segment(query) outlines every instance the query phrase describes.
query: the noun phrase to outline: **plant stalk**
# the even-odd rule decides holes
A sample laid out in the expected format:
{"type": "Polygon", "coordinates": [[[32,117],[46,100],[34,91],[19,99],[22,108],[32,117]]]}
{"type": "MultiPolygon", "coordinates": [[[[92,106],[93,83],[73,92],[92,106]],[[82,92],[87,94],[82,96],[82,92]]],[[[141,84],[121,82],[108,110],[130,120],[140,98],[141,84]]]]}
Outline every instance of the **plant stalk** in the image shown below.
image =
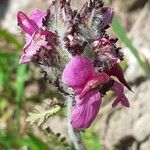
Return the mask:
{"type": "Polygon", "coordinates": [[[70,96],[68,96],[66,97],[67,101],[67,114],[68,124],[67,122],[68,128],[68,133],[71,140],[74,145],[75,149],[78,150],[85,150],[85,147],[82,141],[81,135],[80,135],[79,131],[76,130],[72,127],[71,122],[71,118],[73,103],[73,98],[70,96]]]}

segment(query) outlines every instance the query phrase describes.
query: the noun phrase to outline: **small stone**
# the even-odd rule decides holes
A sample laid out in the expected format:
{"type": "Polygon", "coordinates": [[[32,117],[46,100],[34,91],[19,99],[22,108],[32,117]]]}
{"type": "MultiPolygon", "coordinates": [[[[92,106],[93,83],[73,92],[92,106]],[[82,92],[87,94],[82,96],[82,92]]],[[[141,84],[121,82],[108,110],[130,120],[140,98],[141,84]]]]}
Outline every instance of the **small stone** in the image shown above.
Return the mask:
{"type": "Polygon", "coordinates": [[[140,150],[149,150],[150,146],[150,138],[148,138],[148,140],[140,145],[140,150]]]}
{"type": "Polygon", "coordinates": [[[138,119],[137,122],[136,121],[133,127],[133,134],[137,140],[141,142],[147,138],[150,134],[150,122],[149,124],[150,118],[150,114],[145,114],[145,115],[138,119]]]}

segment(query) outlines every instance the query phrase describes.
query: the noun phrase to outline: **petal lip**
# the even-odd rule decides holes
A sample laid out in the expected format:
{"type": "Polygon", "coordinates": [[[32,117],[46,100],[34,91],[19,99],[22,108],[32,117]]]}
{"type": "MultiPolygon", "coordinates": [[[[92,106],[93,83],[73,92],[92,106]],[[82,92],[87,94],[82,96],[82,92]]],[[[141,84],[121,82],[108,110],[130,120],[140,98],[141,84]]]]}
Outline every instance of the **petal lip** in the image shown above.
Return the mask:
{"type": "Polygon", "coordinates": [[[76,96],[76,102],[77,102],[74,108],[73,107],[72,116],[72,120],[71,125],[72,123],[73,128],[78,129],[85,129],[90,127],[92,123],[95,119],[97,114],[98,114],[101,103],[101,97],[99,91],[95,90],[88,92],[81,102],[79,99],[79,96],[76,96]]]}
{"type": "Polygon", "coordinates": [[[121,96],[116,99],[112,104],[112,107],[116,107],[119,103],[120,101],[122,105],[126,107],[130,107],[129,101],[128,100],[124,94],[121,98],[121,96]]]}
{"type": "Polygon", "coordinates": [[[123,85],[116,81],[115,80],[113,87],[111,87],[111,90],[114,91],[117,97],[113,103],[112,102],[112,107],[113,107],[117,106],[119,102],[124,106],[127,107],[129,107],[129,102],[127,98],[124,93],[124,90],[123,85]]]}

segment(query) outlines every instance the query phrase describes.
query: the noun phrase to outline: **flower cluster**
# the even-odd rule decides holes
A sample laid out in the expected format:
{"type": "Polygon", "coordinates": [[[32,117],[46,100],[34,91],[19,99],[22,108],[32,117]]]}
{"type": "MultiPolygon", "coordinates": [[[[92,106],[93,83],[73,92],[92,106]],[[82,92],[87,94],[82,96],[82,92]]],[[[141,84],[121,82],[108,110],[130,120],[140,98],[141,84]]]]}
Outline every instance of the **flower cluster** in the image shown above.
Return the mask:
{"type": "Polygon", "coordinates": [[[94,120],[99,110],[102,100],[102,98],[108,90],[114,91],[117,97],[112,104],[112,108],[121,103],[124,107],[129,107],[129,103],[128,100],[124,94],[124,85],[130,90],[132,90],[126,81],[122,70],[119,64],[123,59],[123,55],[120,48],[116,46],[117,39],[110,37],[106,32],[112,21],[114,14],[114,10],[109,7],[105,7],[101,0],[94,0],[87,3],[78,11],[72,9],[69,2],[66,0],[55,0],[51,5],[47,12],[45,12],[38,10],[33,11],[30,16],[26,16],[23,12],[18,12],[17,17],[19,25],[25,33],[25,39],[26,43],[24,47],[24,51],[20,59],[20,63],[27,63],[31,61],[45,67],[50,68],[45,71],[50,71],[49,75],[54,74],[56,77],[52,83],[59,83],[59,87],[66,89],[66,87],[73,90],[75,103],[72,113],[72,126],[77,129],[84,129],[89,127],[94,120]],[[114,80],[112,76],[116,77],[118,81],[114,80]]]}

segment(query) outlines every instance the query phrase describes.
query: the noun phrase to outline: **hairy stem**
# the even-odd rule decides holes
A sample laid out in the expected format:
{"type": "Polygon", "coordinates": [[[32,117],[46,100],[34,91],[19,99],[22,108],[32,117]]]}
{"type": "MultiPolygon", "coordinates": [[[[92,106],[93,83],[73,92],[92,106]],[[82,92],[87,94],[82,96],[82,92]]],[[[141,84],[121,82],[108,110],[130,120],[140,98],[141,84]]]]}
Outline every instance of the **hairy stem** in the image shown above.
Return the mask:
{"type": "Polygon", "coordinates": [[[67,101],[67,111],[68,125],[68,130],[69,136],[73,143],[76,150],[85,150],[85,147],[82,141],[81,136],[79,132],[79,131],[76,130],[72,127],[71,122],[71,115],[73,103],[73,98],[69,96],[66,97],[67,101]]]}

